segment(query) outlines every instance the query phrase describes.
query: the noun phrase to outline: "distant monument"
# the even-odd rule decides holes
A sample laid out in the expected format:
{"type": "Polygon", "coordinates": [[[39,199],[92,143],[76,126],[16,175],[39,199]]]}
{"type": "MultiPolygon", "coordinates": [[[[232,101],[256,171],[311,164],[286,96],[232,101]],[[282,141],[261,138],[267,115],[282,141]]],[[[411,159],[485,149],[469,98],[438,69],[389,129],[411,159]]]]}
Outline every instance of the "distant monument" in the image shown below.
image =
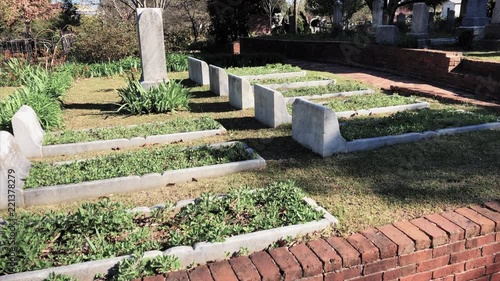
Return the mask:
{"type": "Polygon", "coordinates": [[[372,27],[376,30],[377,27],[383,25],[383,12],[384,0],[373,0],[372,5],[372,27]]]}
{"type": "Polygon", "coordinates": [[[144,89],[148,89],[168,80],[166,68],[166,62],[163,30],[162,9],[158,8],[137,8],[138,22],[138,27],[142,72],[140,82],[144,89]]]}
{"type": "Polygon", "coordinates": [[[485,31],[485,38],[488,39],[500,39],[500,0],[497,0],[497,2],[493,11],[492,19],[490,25],[486,26],[485,31]]]}
{"type": "Polygon", "coordinates": [[[466,14],[462,20],[462,26],[460,26],[460,29],[465,30],[472,30],[477,39],[482,39],[485,35],[485,26],[490,22],[490,18],[487,17],[487,0],[469,0],[467,4],[466,14]]]}
{"type": "Polygon", "coordinates": [[[428,36],[429,18],[429,10],[428,6],[424,3],[416,3],[414,4],[413,5],[413,10],[412,23],[411,32],[409,35],[419,38],[425,38],[428,36]]]}

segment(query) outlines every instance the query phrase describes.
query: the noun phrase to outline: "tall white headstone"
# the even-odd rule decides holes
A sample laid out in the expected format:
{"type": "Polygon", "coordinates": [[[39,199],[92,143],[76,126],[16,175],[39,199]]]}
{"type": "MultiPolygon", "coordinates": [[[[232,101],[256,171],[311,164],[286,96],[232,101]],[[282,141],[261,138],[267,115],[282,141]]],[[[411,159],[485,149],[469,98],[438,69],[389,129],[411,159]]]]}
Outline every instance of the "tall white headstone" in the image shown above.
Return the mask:
{"type": "Polygon", "coordinates": [[[16,141],[12,135],[5,131],[0,131],[0,209],[4,209],[20,207],[24,207],[24,199],[23,192],[24,178],[28,175],[31,164],[22,153],[16,141]]]}
{"type": "Polygon", "coordinates": [[[429,10],[428,6],[424,3],[417,3],[413,4],[413,11],[412,22],[411,35],[414,36],[419,37],[423,37],[427,36],[428,32],[429,22],[429,10]]]}
{"type": "Polygon", "coordinates": [[[162,9],[158,8],[137,8],[138,22],[138,28],[140,49],[141,57],[142,73],[140,81],[141,85],[146,89],[150,88],[168,80],[166,67],[166,63],[163,28],[162,9]]]}

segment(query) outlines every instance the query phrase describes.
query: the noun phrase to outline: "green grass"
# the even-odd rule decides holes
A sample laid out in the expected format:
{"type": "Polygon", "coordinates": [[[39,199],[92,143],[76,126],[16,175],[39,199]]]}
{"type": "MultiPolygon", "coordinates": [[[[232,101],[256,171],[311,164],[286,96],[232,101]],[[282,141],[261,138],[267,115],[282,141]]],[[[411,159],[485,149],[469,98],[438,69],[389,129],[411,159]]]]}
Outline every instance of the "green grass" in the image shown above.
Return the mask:
{"type": "Polygon", "coordinates": [[[266,74],[283,73],[294,72],[298,72],[302,70],[298,67],[287,64],[270,64],[265,66],[252,67],[238,68],[229,68],[226,70],[228,74],[231,74],[239,76],[257,75],[266,74]]]}
{"type": "Polygon", "coordinates": [[[413,132],[422,132],[454,127],[473,125],[497,121],[498,117],[494,115],[490,115],[446,109],[442,110],[424,109],[419,111],[409,111],[399,112],[387,117],[375,118],[361,118],[348,121],[340,128],[342,136],[347,140],[377,137],[391,135],[396,135],[413,132]]]}
{"type": "MultiPolygon", "coordinates": [[[[12,246],[0,248],[0,276],[11,273],[28,271],[101,259],[152,250],[162,250],[181,245],[190,246],[197,242],[215,242],[224,241],[227,237],[284,226],[298,224],[322,219],[323,213],[314,209],[303,200],[304,194],[296,183],[288,182],[272,183],[256,191],[249,187],[232,189],[226,196],[220,197],[213,193],[205,193],[193,204],[189,204],[176,213],[173,204],[167,202],[165,208],[153,211],[150,216],[126,211],[134,206],[103,200],[94,204],[83,204],[71,213],[50,211],[40,215],[20,212],[16,218],[7,219],[7,224],[0,234],[1,241],[13,241],[12,246]],[[15,224],[15,231],[10,225],[15,224]]],[[[144,272],[136,272],[141,276],[144,272]]]]}
{"type": "Polygon", "coordinates": [[[187,132],[218,129],[221,125],[209,116],[204,116],[200,118],[178,118],[161,123],[145,124],[129,127],[98,128],[82,131],[76,131],[68,130],[56,133],[49,133],[44,136],[44,145],[49,145],[69,143],[84,142],[103,140],[108,140],[122,138],[144,137],[148,136],[169,134],[187,132]]]}
{"type": "Polygon", "coordinates": [[[363,109],[367,109],[392,106],[412,104],[417,102],[416,97],[408,97],[400,96],[396,94],[392,95],[380,94],[371,94],[367,95],[358,95],[349,97],[337,98],[334,100],[327,103],[326,106],[337,112],[358,110],[363,109]]]}
{"type": "Polygon", "coordinates": [[[68,163],[59,165],[42,162],[34,163],[31,167],[29,174],[26,179],[25,188],[31,188],[64,184],[67,184],[135,175],[142,175],[150,173],[161,173],[167,170],[174,170],[233,162],[251,159],[242,144],[237,144],[229,146],[216,148],[205,146],[197,148],[183,148],[179,146],[169,145],[158,148],[140,150],[129,152],[96,157],[96,158],[68,163]]]}
{"type": "Polygon", "coordinates": [[[275,78],[257,80],[253,80],[249,82],[253,85],[258,84],[262,85],[271,84],[282,84],[287,83],[304,82],[322,80],[328,80],[333,78],[326,77],[323,75],[315,73],[312,73],[308,72],[306,76],[297,77],[275,78]]]}
{"type": "Polygon", "coordinates": [[[496,62],[500,63],[500,52],[498,51],[489,51],[484,52],[472,52],[464,53],[464,56],[467,58],[479,60],[496,62]]]}
{"type": "Polygon", "coordinates": [[[322,86],[306,87],[294,89],[284,89],[281,91],[277,89],[285,97],[309,96],[314,95],[321,95],[334,93],[354,91],[367,90],[368,88],[367,86],[361,83],[353,81],[343,80],[345,81],[338,81],[334,84],[330,84],[326,86],[322,86]]]}

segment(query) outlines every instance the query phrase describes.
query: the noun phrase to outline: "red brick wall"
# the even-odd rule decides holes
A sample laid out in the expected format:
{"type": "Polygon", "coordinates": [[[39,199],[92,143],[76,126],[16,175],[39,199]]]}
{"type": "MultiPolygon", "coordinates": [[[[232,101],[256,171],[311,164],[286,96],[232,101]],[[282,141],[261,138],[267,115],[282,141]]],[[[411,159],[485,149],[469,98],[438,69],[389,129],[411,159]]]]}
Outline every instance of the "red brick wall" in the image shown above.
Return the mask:
{"type": "Polygon", "coordinates": [[[247,257],[240,257],[197,267],[193,269],[175,272],[145,280],[190,280],[194,281],[243,280],[268,280],[337,281],[348,280],[352,281],[387,280],[411,281],[424,280],[441,280],[460,281],[465,280],[488,281],[500,281],[500,202],[490,202],[483,206],[475,206],[396,223],[362,231],[346,238],[334,237],[311,241],[288,247],[283,247],[255,253],[247,257]]]}
{"type": "Polygon", "coordinates": [[[430,50],[406,49],[396,47],[333,41],[297,41],[259,38],[240,38],[241,53],[262,52],[272,52],[281,53],[290,58],[354,64],[386,69],[400,74],[413,76],[432,81],[443,83],[474,92],[481,96],[500,98],[500,63],[491,63],[462,60],[461,53],[430,50]]]}

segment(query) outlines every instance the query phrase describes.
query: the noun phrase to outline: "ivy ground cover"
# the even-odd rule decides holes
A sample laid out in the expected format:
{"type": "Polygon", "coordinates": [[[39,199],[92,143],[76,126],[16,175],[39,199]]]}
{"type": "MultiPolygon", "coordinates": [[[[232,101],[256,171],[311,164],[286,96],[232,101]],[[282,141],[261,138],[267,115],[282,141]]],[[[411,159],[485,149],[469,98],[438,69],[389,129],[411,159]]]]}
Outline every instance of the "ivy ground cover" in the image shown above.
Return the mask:
{"type": "Polygon", "coordinates": [[[60,132],[46,134],[44,137],[44,145],[49,145],[69,143],[84,142],[125,138],[129,139],[135,137],[143,137],[155,135],[161,135],[177,133],[218,129],[222,126],[210,116],[203,116],[199,118],[181,118],[181,117],[161,123],[142,124],[136,126],[122,127],[99,128],[82,131],[76,131],[68,130],[60,132]]]}
{"type": "Polygon", "coordinates": [[[167,203],[165,208],[155,209],[149,216],[139,213],[127,212],[133,206],[102,200],[96,203],[85,203],[72,212],[57,212],[49,211],[39,215],[21,211],[15,218],[7,219],[7,224],[0,233],[0,241],[13,241],[14,252],[7,247],[0,248],[0,275],[28,271],[89,261],[153,250],[165,250],[174,246],[189,245],[202,241],[215,242],[223,241],[227,237],[284,226],[298,224],[322,219],[323,213],[314,209],[303,200],[304,193],[294,182],[280,182],[271,184],[262,189],[254,190],[248,187],[233,189],[225,196],[220,197],[212,193],[205,193],[192,204],[185,206],[177,214],[173,204],[167,203]],[[15,224],[15,230],[8,225],[15,224]]]}
{"type": "Polygon", "coordinates": [[[141,176],[150,173],[161,173],[167,170],[174,170],[233,162],[254,159],[255,155],[249,155],[244,145],[239,142],[233,145],[217,147],[203,146],[195,148],[184,148],[180,146],[171,145],[155,148],[148,148],[130,152],[99,156],[95,158],[63,164],[51,164],[43,162],[33,163],[25,182],[25,188],[31,188],[64,184],[68,184],[135,175],[141,176]]]}

